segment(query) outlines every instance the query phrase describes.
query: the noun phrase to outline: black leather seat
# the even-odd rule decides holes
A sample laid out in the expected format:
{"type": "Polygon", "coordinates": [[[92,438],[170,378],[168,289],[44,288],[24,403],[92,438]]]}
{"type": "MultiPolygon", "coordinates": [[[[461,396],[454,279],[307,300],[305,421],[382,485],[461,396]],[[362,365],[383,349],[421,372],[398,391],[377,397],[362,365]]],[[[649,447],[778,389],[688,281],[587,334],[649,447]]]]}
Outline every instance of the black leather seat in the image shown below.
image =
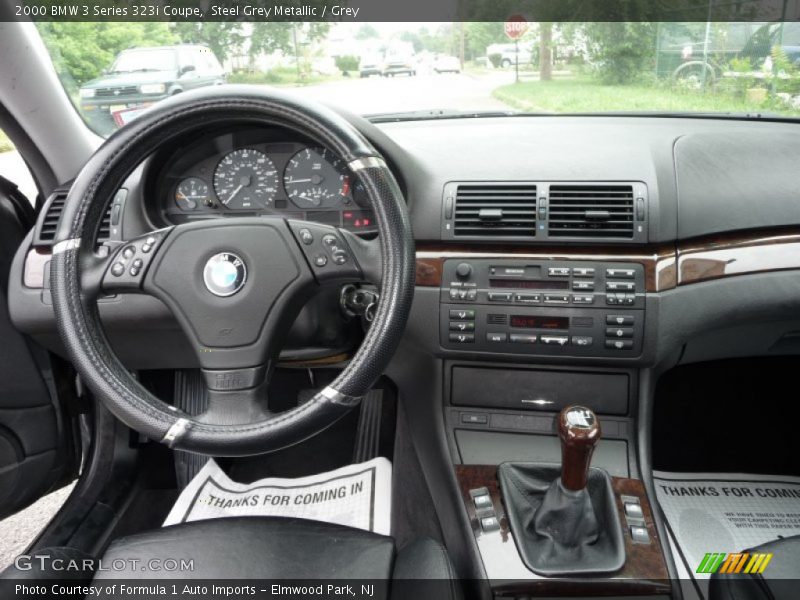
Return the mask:
{"type": "Polygon", "coordinates": [[[800,535],[770,542],[745,551],[749,553],[774,553],[764,573],[758,574],[727,574],[715,573],[711,578],[709,586],[709,600],[794,600],[800,596],[800,535]]]}
{"type": "Polygon", "coordinates": [[[115,540],[103,556],[102,565],[129,565],[124,569],[104,570],[96,574],[95,580],[144,578],[151,579],[305,579],[378,580],[391,582],[382,593],[396,597],[460,598],[460,591],[446,551],[441,544],[427,538],[414,541],[398,551],[392,538],[349,527],[300,519],[243,517],[199,521],[162,528],[115,540]],[[157,564],[162,565],[162,570],[143,572],[141,568],[157,564]],[[190,570],[180,570],[181,559],[192,561],[190,570]]]}

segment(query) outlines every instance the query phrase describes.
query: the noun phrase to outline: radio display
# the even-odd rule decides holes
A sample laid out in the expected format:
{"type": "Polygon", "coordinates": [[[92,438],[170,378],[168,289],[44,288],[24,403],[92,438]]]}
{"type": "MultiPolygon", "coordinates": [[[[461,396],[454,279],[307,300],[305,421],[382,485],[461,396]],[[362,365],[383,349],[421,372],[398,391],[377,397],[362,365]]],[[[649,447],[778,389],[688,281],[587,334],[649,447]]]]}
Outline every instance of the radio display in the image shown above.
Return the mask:
{"type": "Polygon", "coordinates": [[[569,317],[563,317],[539,316],[525,315],[510,315],[510,325],[512,328],[541,329],[568,329],[569,325],[569,317]]]}
{"type": "Polygon", "coordinates": [[[489,281],[490,288],[534,289],[535,290],[564,290],[569,289],[569,281],[561,280],[544,280],[522,279],[505,279],[491,278],[489,281]]]}

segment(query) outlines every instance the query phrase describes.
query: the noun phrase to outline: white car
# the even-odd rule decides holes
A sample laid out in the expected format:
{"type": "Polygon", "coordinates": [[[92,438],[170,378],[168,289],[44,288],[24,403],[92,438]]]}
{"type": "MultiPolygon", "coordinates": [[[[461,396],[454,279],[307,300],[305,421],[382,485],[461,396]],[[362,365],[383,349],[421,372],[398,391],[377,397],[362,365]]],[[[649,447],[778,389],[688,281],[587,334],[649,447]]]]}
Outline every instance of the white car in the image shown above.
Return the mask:
{"type": "Polygon", "coordinates": [[[434,61],[433,70],[437,73],[461,73],[461,62],[457,57],[451,56],[440,56],[434,61]]]}

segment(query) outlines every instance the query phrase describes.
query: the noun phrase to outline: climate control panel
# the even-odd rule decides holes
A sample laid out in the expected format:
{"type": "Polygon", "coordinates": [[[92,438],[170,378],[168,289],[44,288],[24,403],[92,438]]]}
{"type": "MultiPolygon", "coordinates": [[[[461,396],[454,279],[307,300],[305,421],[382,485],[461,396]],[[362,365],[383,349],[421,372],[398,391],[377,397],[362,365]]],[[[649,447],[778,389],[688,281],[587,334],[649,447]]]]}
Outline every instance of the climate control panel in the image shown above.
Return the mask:
{"type": "Polygon", "coordinates": [[[645,286],[643,265],[635,263],[590,263],[574,261],[541,261],[484,259],[468,260],[453,259],[445,262],[440,297],[440,339],[443,347],[452,349],[523,354],[633,357],[641,353],[644,330],[645,286]]]}

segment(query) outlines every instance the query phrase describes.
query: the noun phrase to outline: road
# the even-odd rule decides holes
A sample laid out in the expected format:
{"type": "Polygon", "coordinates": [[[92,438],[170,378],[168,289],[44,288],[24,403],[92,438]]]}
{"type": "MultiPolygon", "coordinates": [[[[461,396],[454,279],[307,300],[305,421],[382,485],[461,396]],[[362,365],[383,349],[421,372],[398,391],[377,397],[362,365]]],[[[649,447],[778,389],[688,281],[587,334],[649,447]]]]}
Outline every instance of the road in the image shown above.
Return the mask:
{"type": "Polygon", "coordinates": [[[478,111],[499,110],[510,110],[506,104],[492,97],[492,91],[499,86],[513,82],[514,73],[506,70],[480,75],[463,74],[419,75],[411,77],[402,75],[385,78],[378,77],[347,79],[297,88],[296,92],[306,97],[338,106],[357,114],[365,114],[436,109],[474,110],[478,111]]]}

